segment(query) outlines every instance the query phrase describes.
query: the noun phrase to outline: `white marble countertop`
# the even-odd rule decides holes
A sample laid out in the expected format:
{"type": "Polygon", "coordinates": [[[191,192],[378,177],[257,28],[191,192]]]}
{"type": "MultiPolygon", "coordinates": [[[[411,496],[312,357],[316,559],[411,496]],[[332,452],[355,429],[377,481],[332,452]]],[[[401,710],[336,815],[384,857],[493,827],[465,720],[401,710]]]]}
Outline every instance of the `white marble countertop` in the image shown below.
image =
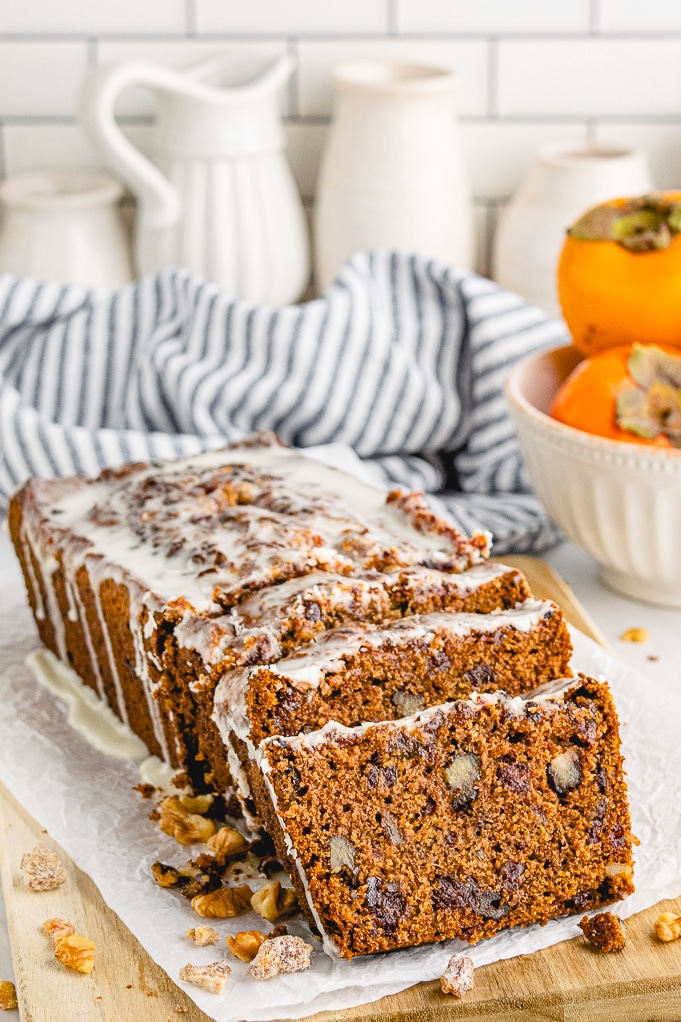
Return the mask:
{"type": "MultiPolygon", "coordinates": [[[[676,692],[681,689],[681,610],[672,610],[638,602],[617,595],[604,587],[600,581],[597,562],[567,541],[548,552],[544,558],[567,582],[610,644],[613,653],[617,658],[634,666],[663,688],[676,692]],[[643,628],[649,633],[645,643],[624,642],[619,636],[628,628],[643,628]]],[[[18,567],[5,532],[0,532],[0,572],[2,582],[23,585],[18,567]]],[[[0,979],[12,979],[12,964],[3,907],[0,893],[0,979]]],[[[9,1020],[18,1017],[18,1012],[9,1012],[4,1016],[9,1020]]]]}

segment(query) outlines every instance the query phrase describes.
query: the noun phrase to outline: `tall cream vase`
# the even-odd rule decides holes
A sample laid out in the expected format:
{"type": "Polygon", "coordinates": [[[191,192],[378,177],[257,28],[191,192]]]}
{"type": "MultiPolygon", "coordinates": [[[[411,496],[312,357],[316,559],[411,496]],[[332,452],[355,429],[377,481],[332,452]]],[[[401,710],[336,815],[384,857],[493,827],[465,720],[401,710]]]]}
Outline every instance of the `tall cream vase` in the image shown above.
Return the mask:
{"type": "Polygon", "coordinates": [[[583,147],[574,142],[547,144],[538,150],[525,178],[500,218],[494,245],[492,278],[503,287],[519,294],[552,315],[560,316],[556,279],[558,260],[567,229],[589,208],[611,198],[639,195],[651,191],[653,187],[646,154],[637,150],[593,146],[583,147]]]}
{"type": "Polygon", "coordinates": [[[456,77],[451,72],[431,67],[380,61],[340,64],[335,70],[336,101],[333,120],[322,161],[316,197],[314,230],[316,284],[320,291],[327,288],[346,259],[358,250],[390,248],[436,258],[457,266],[470,267],[473,260],[472,208],[454,100],[456,77]]]}

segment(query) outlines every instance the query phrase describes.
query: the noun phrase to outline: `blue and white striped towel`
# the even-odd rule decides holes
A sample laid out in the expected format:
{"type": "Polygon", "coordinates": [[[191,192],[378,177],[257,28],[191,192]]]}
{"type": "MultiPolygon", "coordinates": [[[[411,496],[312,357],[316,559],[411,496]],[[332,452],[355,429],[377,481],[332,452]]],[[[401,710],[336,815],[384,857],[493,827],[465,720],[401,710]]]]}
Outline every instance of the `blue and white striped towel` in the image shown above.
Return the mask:
{"type": "Polygon", "coordinates": [[[165,270],[112,293],[0,275],[0,507],[28,475],[96,474],[99,469],[128,461],[180,456],[234,441],[262,427],[276,431],[285,443],[303,447],[340,441],[351,446],[366,464],[377,483],[427,491],[431,505],[467,532],[482,527],[495,534],[495,552],[539,550],[556,541],[556,533],[529,487],[501,389],[509,365],[527,353],[566,342],[565,328],[519,298],[474,274],[415,257],[383,252],[355,255],[323,298],[300,305],[275,309],[232,299],[217,287],[182,270],[165,270]]]}

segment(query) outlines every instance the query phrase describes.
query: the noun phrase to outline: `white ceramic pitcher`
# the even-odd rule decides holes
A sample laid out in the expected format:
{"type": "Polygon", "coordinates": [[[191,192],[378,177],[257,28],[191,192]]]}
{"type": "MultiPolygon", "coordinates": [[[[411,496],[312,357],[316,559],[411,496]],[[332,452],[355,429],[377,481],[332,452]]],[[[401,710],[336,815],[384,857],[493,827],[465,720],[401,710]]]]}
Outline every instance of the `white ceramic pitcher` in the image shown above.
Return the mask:
{"type": "Polygon", "coordinates": [[[284,152],[285,139],[278,106],[278,95],[295,64],[287,54],[265,66],[227,55],[203,63],[181,73],[148,63],[115,62],[98,68],[86,80],[80,99],[81,121],[110,166],[129,185],[139,203],[136,237],[137,270],[142,274],[170,265],[184,266],[223,286],[237,298],[278,305],[296,301],[309,279],[309,241],[303,206],[284,152]],[[155,165],[130,143],[115,122],[114,107],[119,92],[131,85],[150,86],[157,94],[155,165]]]}
{"type": "Polygon", "coordinates": [[[556,277],[558,261],[567,229],[590,207],[612,198],[642,194],[654,190],[646,155],[643,151],[597,146],[582,146],[573,142],[547,144],[539,148],[521,185],[500,217],[494,245],[493,262],[493,279],[506,289],[518,293],[553,316],[560,316],[556,277]]]}
{"type": "Polygon", "coordinates": [[[335,68],[336,100],[334,118],[326,145],[319,176],[315,212],[316,281],[320,291],[326,288],[347,258],[359,249],[394,248],[436,258],[466,268],[473,262],[472,205],[455,106],[456,75],[444,69],[383,61],[356,61],[335,68]]]}

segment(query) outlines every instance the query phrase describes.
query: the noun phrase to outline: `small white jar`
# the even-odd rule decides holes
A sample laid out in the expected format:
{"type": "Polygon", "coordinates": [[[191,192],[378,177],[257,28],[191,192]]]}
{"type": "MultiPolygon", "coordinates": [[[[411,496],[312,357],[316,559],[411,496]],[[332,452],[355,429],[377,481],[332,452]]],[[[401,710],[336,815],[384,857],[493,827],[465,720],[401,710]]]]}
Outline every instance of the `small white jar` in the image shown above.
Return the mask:
{"type": "Polygon", "coordinates": [[[106,175],[69,171],[23,172],[0,183],[0,204],[2,208],[0,231],[0,271],[40,279],[88,286],[114,289],[131,280],[133,275],[128,242],[118,206],[122,191],[120,184],[106,175]]]}

